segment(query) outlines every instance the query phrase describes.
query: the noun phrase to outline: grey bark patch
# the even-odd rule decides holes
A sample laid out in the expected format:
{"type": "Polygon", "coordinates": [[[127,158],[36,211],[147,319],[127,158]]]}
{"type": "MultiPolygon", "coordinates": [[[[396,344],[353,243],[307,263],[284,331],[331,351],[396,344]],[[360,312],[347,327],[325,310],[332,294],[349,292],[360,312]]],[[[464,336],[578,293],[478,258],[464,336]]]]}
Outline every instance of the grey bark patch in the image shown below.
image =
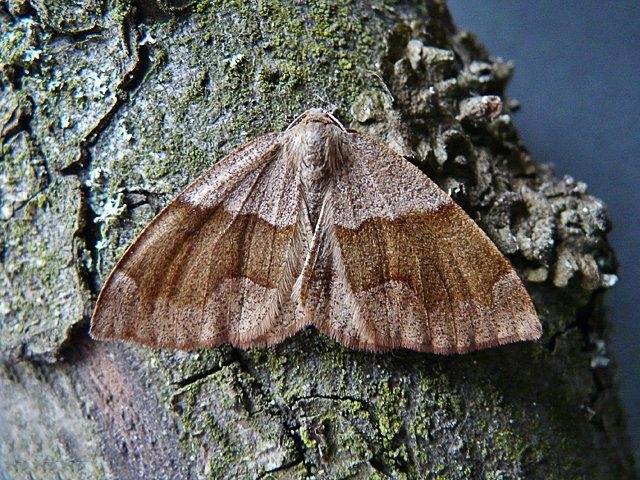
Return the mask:
{"type": "Polygon", "coordinates": [[[0,305],[2,320],[0,324],[0,354],[4,357],[37,357],[52,360],[58,347],[66,337],[68,328],[82,318],[87,297],[87,292],[78,276],[75,263],[74,240],[79,202],[78,181],[74,178],[57,178],[45,190],[37,193],[12,214],[10,218],[0,223],[3,241],[2,261],[0,265],[0,288],[3,293],[0,305]]]}

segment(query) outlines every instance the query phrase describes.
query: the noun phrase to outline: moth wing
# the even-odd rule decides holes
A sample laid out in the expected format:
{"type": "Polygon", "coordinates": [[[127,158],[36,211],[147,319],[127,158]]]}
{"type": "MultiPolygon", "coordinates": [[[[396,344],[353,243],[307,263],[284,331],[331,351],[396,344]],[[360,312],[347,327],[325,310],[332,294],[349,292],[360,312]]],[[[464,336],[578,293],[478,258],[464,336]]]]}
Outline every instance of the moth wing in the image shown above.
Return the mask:
{"type": "Polygon", "coordinates": [[[295,313],[290,301],[291,287],[301,267],[311,236],[311,228],[307,218],[301,215],[295,168],[281,156],[277,133],[256,139],[227,156],[196,180],[158,215],[127,250],[102,288],[92,319],[91,334],[94,338],[127,340],[158,347],[181,349],[209,347],[222,343],[246,346],[272,343],[273,338],[263,335],[279,322],[290,323],[295,313]]]}
{"type": "Polygon", "coordinates": [[[334,175],[319,228],[324,237],[312,275],[303,291],[303,302],[319,329],[349,347],[377,351],[401,347],[444,354],[461,353],[516,341],[536,339],[541,335],[541,326],[530,298],[513,268],[479,227],[430,179],[399,155],[367,136],[349,133],[350,144],[343,168],[334,175]]]}

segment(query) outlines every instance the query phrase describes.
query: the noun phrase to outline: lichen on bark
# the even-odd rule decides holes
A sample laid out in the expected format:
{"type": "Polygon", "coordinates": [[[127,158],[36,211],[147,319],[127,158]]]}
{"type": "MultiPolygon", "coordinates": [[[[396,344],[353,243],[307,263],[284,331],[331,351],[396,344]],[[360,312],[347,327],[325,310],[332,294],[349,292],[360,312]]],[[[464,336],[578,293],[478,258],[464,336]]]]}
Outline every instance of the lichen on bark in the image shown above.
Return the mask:
{"type": "Polygon", "coordinates": [[[521,143],[512,116],[517,104],[503,95],[513,66],[489,55],[470,33],[456,31],[443,2],[373,1],[362,2],[265,0],[258,2],[213,0],[198,2],[76,2],[69,8],[52,1],[10,1],[2,12],[0,116],[3,160],[0,173],[2,235],[0,352],[5,362],[0,369],[0,475],[18,479],[27,464],[33,478],[47,478],[53,464],[67,477],[266,478],[633,478],[633,469],[603,339],[602,291],[615,282],[615,262],[606,241],[608,222],[605,207],[572,178],[555,179],[550,168],[533,160],[521,143]],[[452,194],[518,268],[533,298],[546,330],[542,342],[507,346],[454,358],[399,351],[379,355],[349,351],[309,328],[275,348],[243,351],[228,347],[186,353],[91,341],[86,334],[88,315],[100,285],[123,250],[161,207],[205,168],[243,142],[264,132],[279,130],[304,109],[318,106],[334,111],[347,125],[371,133],[403,154],[452,194]]]}

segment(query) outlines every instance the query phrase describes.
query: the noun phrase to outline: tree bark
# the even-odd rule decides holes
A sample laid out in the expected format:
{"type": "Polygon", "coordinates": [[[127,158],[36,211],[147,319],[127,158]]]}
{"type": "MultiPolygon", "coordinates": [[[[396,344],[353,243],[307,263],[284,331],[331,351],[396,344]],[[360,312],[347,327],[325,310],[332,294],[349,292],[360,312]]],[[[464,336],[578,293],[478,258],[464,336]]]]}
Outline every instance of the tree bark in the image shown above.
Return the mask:
{"type": "Polygon", "coordinates": [[[556,179],[549,167],[535,162],[521,143],[511,115],[518,105],[503,94],[513,66],[489,55],[470,33],[457,31],[443,1],[202,1],[79,1],[69,5],[43,0],[10,0],[1,6],[0,117],[3,159],[0,165],[1,224],[0,299],[0,477],[5,478],[428,478],[587,478],[592,479],[635,478],[606,343],[602,295],[615,281],[615,261],[605,238],[609,226],[604,203],[586,193],[584,184],[569,178],[556,179]],[[542,318],[544,339],[450,358],[401,350],[378,355],[346,349],[310,328],[276,347],[244,351],[226,346],[191,353],[155,350],[128,344],[94,342],[87,335],[88,319],[100,285],[128,244],[162,206],[207,167],[240,144],[260,134],[281,130],[298,114],[310,107],[324,107],[355,128],[370,132],[420,166],[465,208],[519,270],[542,318]]]}

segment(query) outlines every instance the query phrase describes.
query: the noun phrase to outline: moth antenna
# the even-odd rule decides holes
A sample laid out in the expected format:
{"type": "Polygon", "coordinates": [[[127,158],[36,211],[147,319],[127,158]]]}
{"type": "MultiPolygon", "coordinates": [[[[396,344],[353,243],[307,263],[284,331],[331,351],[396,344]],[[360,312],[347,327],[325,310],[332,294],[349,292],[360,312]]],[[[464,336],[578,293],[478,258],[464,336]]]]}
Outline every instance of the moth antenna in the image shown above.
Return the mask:
{"type": "Polygon", "coordinates": [[[332,114],[326,111],[323,112],[344,132],[347,133],[347,130],[345,126],[332,114]]]}
{"type": "Polygon", "coordinates": [[[326,105],[326,109],[323,109],[325,113],[329,114],[333,114],[337,109],[338,107],[336,103],[329,103],[327,100],[317,93],[314,93],[314,96],[321,102],[326,105]]]}
{"type": "Polygon", "coordinates": [[[289,130],[295,126],[306,116],[309,111],[315,111],[323,114],[330,118],[333,123],[341,129],[344,133],[348,133],[348,131],[344,125],[331,113],[324,109],[319,108],[315,108],[304,112],[296,117],[287,127],[285,131],[289,130]]]}
{"type": "Polygon", "coordinates": [[[306,115],[306,111],[301,114],[300,114],[289,124],[285,130],[286,131],[290,130],[293,127],[299,123],[302,118],[306,115]]]}

